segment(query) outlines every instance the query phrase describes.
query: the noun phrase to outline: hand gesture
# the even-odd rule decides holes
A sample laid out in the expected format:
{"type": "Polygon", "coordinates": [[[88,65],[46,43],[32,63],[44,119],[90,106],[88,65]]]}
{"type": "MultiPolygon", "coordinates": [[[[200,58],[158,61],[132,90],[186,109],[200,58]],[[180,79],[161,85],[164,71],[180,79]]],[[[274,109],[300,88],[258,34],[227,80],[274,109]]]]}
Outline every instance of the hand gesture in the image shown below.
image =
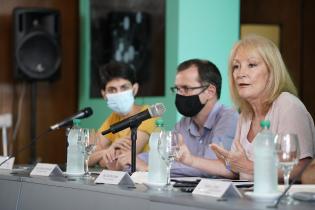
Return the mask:
{"type": "MultiPolygon", "coordinates": [[[[117,156],[117,167],[121,168],[119,169],[121,170],[125,169],[131,166],[131,153],[129,152],[125,152],[127,153],[123,153],[117,156]]],[[[146,171],[148,170],[148,166],[145,161],[137,157],[136,158],[136,170],[139,171],[146,171]]]]}
{"type": "Polygon", "coordinates": [[[105,149],[103,153],[102,159],[103,159],[106,165],[107,165],[113,162],[117,159],[116,156],[117,156],[116,151],[117,153],[116,149],[113,148],[115,147],[110,147],[106,149],[105,149]]]}
{"type": "Polygon", "coordinates": [[[218,159],[222,164],[226,166],[226,168],[230,170],[230,165],[228,161],[227,162],[227,158],[225,157],[229,155],[229,151],[225,150],[222,142],[218,142],[221,144],[215,144],[213,143],[209,145],[210,149],[214,152],[218,159]],[[226,155],[223,155],[224,154],[226,155]]]}
{"type": "Polygon", "coordinates": [[[117,164],[119,168],[123,169],[128,168],[131,164],[131,154],[130,152],[127,152],[123,153],[117,156],[117,164]]]}
{"type": "Polygon", "coordinates": [[[179,150],[177,154],[176,160],[186,165],[192,165],[193,159],[193,157],[190,152],[187,146],[184,142],[183,136],[182,135],[178,133],[178,138],[179,150]]]}
{"type": "Polygon", "coordinates": [[[131,150],[131,141],[130,137],[125,137],[118,139],[112,143],[111,148],[112,146],[115,150],[117,149],[121,149],[119,150],[125,151],[127,152],[131,150]]]}
{"type": "Polygon", "coordinates": [[[238,140],[235,141],[236,150],[234,151],[228,151],[221,147],[215,144],[211,144],[210,147],[215,153],[219,160],[224,161],[225,164],[227,168],[231,169],[233,172],[237,172],[237,173],[241,172],[248,173],[252,173],[253,169],[253,162],[248,159],[246,155],[246,153],[244,149],[238,140]]]}

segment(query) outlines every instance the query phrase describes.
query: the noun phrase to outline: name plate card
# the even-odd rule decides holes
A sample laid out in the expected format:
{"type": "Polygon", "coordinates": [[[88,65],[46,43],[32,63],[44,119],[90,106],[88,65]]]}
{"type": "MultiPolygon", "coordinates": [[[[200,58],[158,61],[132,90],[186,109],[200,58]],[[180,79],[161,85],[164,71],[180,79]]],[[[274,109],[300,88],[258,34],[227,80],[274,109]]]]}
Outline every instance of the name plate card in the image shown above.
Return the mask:
{"type": "Polygon", "coordinates": [[[64,176],[63,173],[57,164],[38,163],[37,163],[30,174],[30,176],[64,176]]]}
{"type": "MultiPolygon", "coordinates": [[[[0,169],[6,169],[11,170],[13,167],[15,159],[15,157],[13,157],[11,158],[4,163],[0,166],[0,169]]],[[[8,158],[7,156],[0,156],[0,164],[8,158]]]]}
{"type": "Polygon", "coordinates": [[[127,172],[119,171],[105,170],[104,169],[96,179],[95,182],[97,184],[104,184],[123,185],[127,185],[134,186],[134,183],[131,178],[127,172]]]}
{"type": "Polygon", "coordinates": [[[240,197],[244,197],[242,195],[236,187],[230,182],[216,180],[210,179],[202,179],[196,187],[192,193],[192,194],[199,195],[203,195],[210,196],[218,198],[240,197]]]}

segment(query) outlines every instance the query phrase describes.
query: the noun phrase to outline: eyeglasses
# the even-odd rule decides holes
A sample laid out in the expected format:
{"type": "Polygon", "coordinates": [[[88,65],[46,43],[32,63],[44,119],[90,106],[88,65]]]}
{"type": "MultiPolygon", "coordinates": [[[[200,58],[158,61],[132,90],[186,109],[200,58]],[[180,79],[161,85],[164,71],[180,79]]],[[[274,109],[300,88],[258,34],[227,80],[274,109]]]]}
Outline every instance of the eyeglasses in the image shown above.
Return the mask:
{"type": "Polygon", "coordinates": [[[205,85],[196,87],[186,87],[188,86],[179,87],[175,86],[170,88],[172,92],[172,93],[181,94],[185,94],[189,95],[193,90],[204,88],[199,94],[204,91],[208,86],[209,88],[209,84],[205,85]]]}

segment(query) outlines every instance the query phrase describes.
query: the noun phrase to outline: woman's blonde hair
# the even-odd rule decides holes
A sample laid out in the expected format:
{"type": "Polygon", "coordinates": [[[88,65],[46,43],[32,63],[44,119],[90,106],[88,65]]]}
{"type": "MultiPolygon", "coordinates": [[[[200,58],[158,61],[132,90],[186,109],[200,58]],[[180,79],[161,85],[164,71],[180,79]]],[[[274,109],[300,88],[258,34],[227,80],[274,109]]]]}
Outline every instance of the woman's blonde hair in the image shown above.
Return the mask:
{"type": "Polygon", "coordinates": [[[236,43],[232,49],[230,55],[228,63],[229,65],[228,67],[229,85],[231,97],[233,101],[236,106],[242,113],[246,117],[247,117],[254,113],[249,103],[239,96],[233,76],[233,61],[235,56],[237,52],[240,48],[244,49],[248,51],[253,51],[261,56],[268,69],[269,74],[269,78],[265,89],[266,97],[263,106],[268,108],[278,96],[283,92],[288,92],[297,95],[297,91],[295,86],[292,80],[284,63],[281,55],[276,45],[270,40],[258,35],[253,34],[247,36],[236,43]]]}

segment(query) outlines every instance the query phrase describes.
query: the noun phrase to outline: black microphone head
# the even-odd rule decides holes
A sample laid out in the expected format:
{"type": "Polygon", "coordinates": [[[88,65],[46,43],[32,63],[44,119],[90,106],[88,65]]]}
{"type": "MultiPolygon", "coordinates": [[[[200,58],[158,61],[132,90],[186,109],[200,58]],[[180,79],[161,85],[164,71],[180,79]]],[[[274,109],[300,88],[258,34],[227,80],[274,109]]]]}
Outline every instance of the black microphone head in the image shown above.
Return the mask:
{"type": "Polygon", "coordinates": [[[84,114],[81,114],[83,115],[77,118],[79,119],[86,118],[92,115],[93,113],[93,111],[91,107],[87,107],[83,109],[79,112],[84,114]]]}
{"type": "Polygon", "coordinates": [[[72,125],[74,119],[81,119],[86,118],[92,115],[93,114],[93,110],[89,107],[87,107],[83,109],[79,111],[79,112],[72,116],[67,118],[60,122],[54,125],[50,126],[50,130],[55,130],[64,127],[72,125]]]}
{"type": "Polygon", "coordinates": [[[150,112],[151,117],[158,117],[163,115],[166,109],[163,103],[157,103],[153,105],[152,105],[148,108],[149,114],[150,112]]]}

